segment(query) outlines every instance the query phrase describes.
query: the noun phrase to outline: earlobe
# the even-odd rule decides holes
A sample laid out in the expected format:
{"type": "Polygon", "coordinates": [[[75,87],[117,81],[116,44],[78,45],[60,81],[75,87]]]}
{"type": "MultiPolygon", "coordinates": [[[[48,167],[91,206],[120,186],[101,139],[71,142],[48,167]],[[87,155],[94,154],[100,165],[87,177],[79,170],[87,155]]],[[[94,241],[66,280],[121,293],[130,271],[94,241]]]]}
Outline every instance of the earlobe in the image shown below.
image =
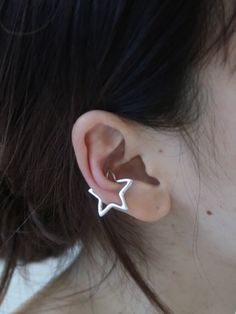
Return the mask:
{"type": "Polygon", "coordinates": [[[153,176],[148,175],[146,171],[146,167],[141,156],[143,152],[138,149],[143,146],[138,144],[138,138],[131,126],[127,125],[115,115],[104,111],[95,111],[97,110],[85,114],[77,120],[73,128],[72,135],[72,141],[77,161],[82,174],[89,186],[88,192],[96,198],[98,202],[98,214],[102,216],[111,210],[119,210],[128,214],[142,221],[155,221],[166,215],[170,208],[170,199],[168,190],[164,187],[163,183],[153,176]],[[117,180],[107,177],[107,172],[108,168],[112,171],[117,180]],[[123,190],[123,200],[119,193],[123,190]],[[117,182],[120,180],[124,180],[124,182],[117,182]]]}

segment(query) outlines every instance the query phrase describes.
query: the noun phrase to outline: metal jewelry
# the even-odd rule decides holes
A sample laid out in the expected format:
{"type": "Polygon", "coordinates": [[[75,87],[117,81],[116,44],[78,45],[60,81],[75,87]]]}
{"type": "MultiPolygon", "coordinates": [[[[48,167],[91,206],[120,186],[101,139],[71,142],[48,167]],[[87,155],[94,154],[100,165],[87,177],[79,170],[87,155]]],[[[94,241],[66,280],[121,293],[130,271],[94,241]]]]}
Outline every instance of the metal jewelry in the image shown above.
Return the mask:
{"type": "Polygon", "coordinates": [[[113,207],[121,211],[128,211],[128,209],[124,196],[124,194],[132,184],[133,182],[133,180],[128,178],[118,179],[116,177],[114,173],[109,169],[108,170],[106,174],[106,176],[107,178],[110,172],[115,182],[120,183],[126,182],[124,183],[126,183],[122,188],[119,193],[119,196],[121,200],[121,205],[114,203],[107,204],[105,208],[102,208],[102,203],[103,205],[102,199],[94,192],[92,188],[88,189],[88,192],[95,196],[98,200],[98,213],[101,218],[104,215],[113,207]]]}

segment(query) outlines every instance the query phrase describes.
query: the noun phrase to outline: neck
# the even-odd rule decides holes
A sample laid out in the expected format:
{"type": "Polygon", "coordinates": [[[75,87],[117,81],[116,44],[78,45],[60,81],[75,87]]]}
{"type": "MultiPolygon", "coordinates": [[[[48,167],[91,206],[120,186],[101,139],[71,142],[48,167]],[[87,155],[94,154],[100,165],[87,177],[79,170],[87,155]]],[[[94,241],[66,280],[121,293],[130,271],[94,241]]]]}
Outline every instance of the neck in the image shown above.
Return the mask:
{"type": "MultiPolygon", "coordinates": [[[[169,214],[161,220],[147,227],[145,236],[156,254],[150,253],[150,259],[149,275],[156,290],[177,313],[197,313],[208,314],[235,313],[236,308],[235,293],[236,271],[235,273],[236,260],[235,239],[236,241],[235,218],[235,210],[228,210],[227,214],[220,204],[219,199],[219,195],[214,191],[215,197],[209,198],[210,192],[206,187],[199,195],[199,197],[191,208],[184,203],[180,204],[175,201],[173,206],[169,214]]],[[[229,183],[221,185],[228,187],[220,193],[232,204],[232,191],[229,190],[229,183]]]]}

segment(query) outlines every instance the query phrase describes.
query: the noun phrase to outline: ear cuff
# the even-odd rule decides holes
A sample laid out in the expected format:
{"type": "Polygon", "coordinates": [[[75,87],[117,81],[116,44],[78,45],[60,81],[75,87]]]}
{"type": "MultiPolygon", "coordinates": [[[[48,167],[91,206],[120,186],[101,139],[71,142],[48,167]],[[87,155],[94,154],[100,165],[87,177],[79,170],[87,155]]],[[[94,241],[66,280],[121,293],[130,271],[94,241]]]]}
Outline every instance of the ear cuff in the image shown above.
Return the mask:
{"type": "Polygon", "coordinates": [[[92,188],[88,189],[88,192],[94,196],[98,199],[98,213],[100,217],[104,216],[111,208],[115,208],[121,211],[128,211],[128,208],[125,199],[124,195],[126,191],[130,188],[133,182],[133,180],[128,178],[118,179],[116,177],[114,173],[109,169],[107,170],[106,176],[108,179],[109,173],[111,173],[113,180],[118,183],[122,183],[124,182],[126,183],[122,188],[119,193],[119,196],[121,200],[121,205],[114,203],[110,203],[104,208],[102,208],[102,204],[103,204],[102,200],[99,195],[98,195],[94,192],[92,188]]]}

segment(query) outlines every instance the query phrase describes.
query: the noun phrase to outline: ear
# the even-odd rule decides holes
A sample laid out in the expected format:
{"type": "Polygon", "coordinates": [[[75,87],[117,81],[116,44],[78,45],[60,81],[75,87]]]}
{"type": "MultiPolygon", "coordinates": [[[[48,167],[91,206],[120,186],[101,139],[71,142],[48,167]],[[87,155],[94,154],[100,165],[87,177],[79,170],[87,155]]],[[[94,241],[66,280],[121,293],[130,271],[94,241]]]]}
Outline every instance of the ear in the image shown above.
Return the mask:
{"type": "MultiPolygon", "coordinates": [[[[87,183],[106,205],[113,203],[121,204],[119,193],[124,184],[118,183],[111,179],[106,175],[109,168],[115,175],[117,179],[129,178],[133,180],[131,187],[125,192],[124,197],[129,210],[124,212],[142,221],[155,221],[166,215],[169,211],[170,207],[170,196],[166,185],[164,179],[160,180],[157,174],[148,174],[146,169],[151,165],[145,165],[145,159],[148,162],[153,162],[148,156],[150,148],[147,141],[143,141],[141,128],[139,124],[120,117],[112,113],[100,110],[93,110],[87,112],[79,117],[74,124],[72,131],[72,142],[79,168],[87,183]]],[[[157,159],[154,163],[158,163],[157,159]]],[[[118,210],[113,208],[110,210],[118,210]]]]}

